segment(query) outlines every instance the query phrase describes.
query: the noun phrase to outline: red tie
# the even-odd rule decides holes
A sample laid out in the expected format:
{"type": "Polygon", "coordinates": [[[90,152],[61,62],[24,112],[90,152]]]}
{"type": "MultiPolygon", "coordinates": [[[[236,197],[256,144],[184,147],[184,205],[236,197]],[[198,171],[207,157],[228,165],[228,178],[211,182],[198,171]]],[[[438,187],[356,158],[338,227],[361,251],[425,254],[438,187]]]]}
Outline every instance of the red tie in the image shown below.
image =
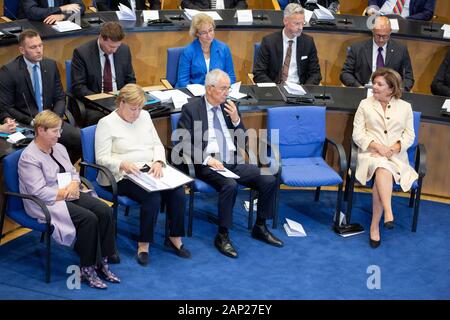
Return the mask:
{"type": "Polygon", "coordinates": [[[406,0],[397,0],[393,10],[395,14],[399,14],[400,15],[402,13],[404,6],[406,0]]]}
{"type": "Polygon", "coordinates": [[[107,54],[105,52],[104,57],[105,55],[105,61],[103,73],[103,92],[109,92],[113,91],[112,82],[112,77],[111,66],[109,58],[107,54]]]}

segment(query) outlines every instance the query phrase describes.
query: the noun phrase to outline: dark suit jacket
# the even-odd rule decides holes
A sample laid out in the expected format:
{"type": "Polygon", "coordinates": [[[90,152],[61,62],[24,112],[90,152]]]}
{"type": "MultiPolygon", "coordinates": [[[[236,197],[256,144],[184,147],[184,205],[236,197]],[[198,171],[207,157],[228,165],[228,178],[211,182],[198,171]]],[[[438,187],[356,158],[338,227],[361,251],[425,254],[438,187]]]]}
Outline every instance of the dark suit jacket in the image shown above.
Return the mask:
{"type": "MultiPolygon", "coordinates": [[[[102,73],[98,47],[96,38],[75,49],[73,53],[71,68],[71,82],[72,84],[71,91],[77,99],[82,99],[87,95],[98,93],[101,93],[102,87],[102,73]]],[[[117,88],[120,89],[125,85],[129,83],[136,83],[135,75],[132,64],[132,59],[130,49],[126,44],[122,43],[121,45],[114,55],[114,65],[117,84],[117,88]]]]}
{"type": "MultiPolygon", "coordinates": [[[[273,82],[278,83],[280,79],[281,75],[283,59],[283,40],[282,31],[265,36],[262,40],[260,49],[254,64],[253,73],[255,82],[273,82]]],[[[300,84],[311,84],[318,85],[321,80],[319,61],[317,56],[317,52],[313,38],[307,35],[302,33],[297,39],[296,55],[300,84]],[[301,59],[306,56],[308,58],[301,59]]]]}
{"type": "MultiPolygon", "coordinates": [[[[20,122],[28,125],[39,111],[36,103],[33,86],[31,80],[25,61],[21,55],[2,67],[0,70],[0,107],[3,112],[3,118],[8,115],[20,122]]],[[[65,110],[65,95],[56,63],[53,59],[44,58],[40,63],[42,79],[43,108],[52,110],[62,117],[65,110]]]]}
{"type": "MultiPolygon", "coordinates": [[[[104,0],[97,0],[96,2],[96,6],[99,11],[117,11],[119,3],[121,3],[131,8],[130,2],[127,0],[110,0],[112,1],[104,0]],[[109,7],[108,3],[112,4],[109,7]]],[[[161,9],[161,4],[160,0],[149,0],[150,4],[150,9],[154,10],[158,10],[161,9]]],[[[136,0],[136,10],[146,10],[145,1],[146,0],[136,0]]]]}
{"type": "MultiPolygon", "coordinates": [[[[191,150],[191,156],[194,160],[194,164],[201,164],[206,157],[206,153],[202,158],[203,153],[206,149],[208,141],[202,141],[202,149],[200,150],[198,145],[194,145],[194,138],[203,137],[208,130],[208,122],[205,98],[201,96],[201,98],[190,99],[188,103],[183,106],[177,128],[181,129],[185,129],[189,131],[191,137],[191,141],[182,141],[184,151],[191,150]],[[202,125],[201,128],[201,132],[199,132],[200,127],[195,127],[193,123],[200,121],[202,125]]],[[[223,115],[228,128],[228,129],[235,130],[240,129],[244,131],[246,130],[241,117],[241,121],[237,127],[234,127],[229,116],[224,110],[224,105],[221,105],[223,115]]],[[[235,150],[243,149],[245,146],[238,145],[235,150]]],[[[236,141],[234,141],[235,145],[236,145],[236,141]]]]}
{"type": "Polygon", "coordinates": [[[21,0],[21,4],[19,5],[18,16],[19,19],[26,18],[32,20],[42,21],[43,20],[50,15],[62,13],[59,7],[63,5],[76,3],[80,5],[81,9],[81,14],[83,14],[85,10],[82,0],[54,0],[55,6],[48,8],[48,0],[21,0]]]}
{"type": "Polygon", "coordinates": [[[449,69],[450,63],[450,50],[449,50],[437,73],[436,74],[431,85],[431,92],[435,95],[450,96],[450,67],[449,69]]]}
{"type": "MultiPolygon", "coordinates": [[[[340,75],[340,79],[344,85],[354,87],[363,86],[369,82],[372,72],[372,61],[373,39],[358,42],[353,44],[348,51],[347,57],[340,75]]],[[[409,54],[407,48],[402,44],[391,39],[388,42],[386,52],[385,66],[396,70],[402,77],[404,82],[404,86],[407,91],[410,91],[414,84],[414,77],[409,54]]]]}
{"type": "MultiPolygon", "coordinates": [[[[435,0],[410,0],[410,15],[406,18],[417,20],[423,20],[427,21],[432,19],[434,12],[435,4],[435,0]]],[[[369,0],[367,5],[376,5],[381,8],[387,0],[369,0]]]]}
{"type": "MultiPolygon", "coordinates": [[[[181,5],[182,8],[197,9],[210,9],[211,4],[210,0],[182,0],[181,5]]],[[[245,0],[224,0],[224,5],[226,9],[245,9],[247,8],[247,4],[245,0]]]]}

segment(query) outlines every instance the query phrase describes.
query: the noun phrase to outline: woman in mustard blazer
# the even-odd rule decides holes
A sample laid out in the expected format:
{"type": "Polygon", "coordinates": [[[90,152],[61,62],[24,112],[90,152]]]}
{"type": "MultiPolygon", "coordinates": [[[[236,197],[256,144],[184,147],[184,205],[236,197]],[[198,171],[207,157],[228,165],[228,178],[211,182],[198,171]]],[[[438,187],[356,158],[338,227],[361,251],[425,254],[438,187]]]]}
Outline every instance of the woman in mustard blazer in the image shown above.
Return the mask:
{"type": "Polygon", "coordinates": [[[415,137],[413,122],[413,114],[411,106],[408,102],[401,100],[401,77],[396,71],[386,68],[379,68],[371,77],[373,85],[373,96],[361,101],[354,119],[353,140],[359,148],[357,161],[356,178],[363,186],[375,175],[373,190],[373,213],[370,231],[370,245],[374,248],[378,247],[381,242],[379,224],[381,217],[384,211],[384,227],[391,230],[394,226],[394,218],[391,203],[393,181],[401,186],[404,191],[408,191],[418,175],[410,165],[408,160],[407,149],[413,144],[415,137]]]}

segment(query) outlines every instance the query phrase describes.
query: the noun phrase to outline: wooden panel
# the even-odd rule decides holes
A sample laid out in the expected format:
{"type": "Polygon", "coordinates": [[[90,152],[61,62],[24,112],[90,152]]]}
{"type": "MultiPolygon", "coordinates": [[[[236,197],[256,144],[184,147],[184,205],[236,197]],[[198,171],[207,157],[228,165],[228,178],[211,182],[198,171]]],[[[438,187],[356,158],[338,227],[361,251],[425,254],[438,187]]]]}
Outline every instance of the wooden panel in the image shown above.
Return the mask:
{"type": "Polygon", "coordinates": [[[340,13],[345,14],[357,15],[361,15],[364,10],[367,6],[367,1],[359,0],[341,0],[340,3],[340,13]]]}
{"type": "Polygon", "coordinates": [[[247,0],[247,2],[249,9],[274,9],[274,7],[272,3],[272,0],[247,0]]]}

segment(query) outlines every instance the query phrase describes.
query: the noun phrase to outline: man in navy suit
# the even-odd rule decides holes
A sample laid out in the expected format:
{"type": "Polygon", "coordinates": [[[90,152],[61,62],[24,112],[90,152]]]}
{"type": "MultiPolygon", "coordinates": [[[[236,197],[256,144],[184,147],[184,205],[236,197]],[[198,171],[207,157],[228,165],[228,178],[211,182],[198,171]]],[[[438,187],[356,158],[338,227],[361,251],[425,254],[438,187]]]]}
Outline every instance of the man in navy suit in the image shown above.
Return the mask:
{"type": "MultiPolygon", "coordinates": [[[[118,22],[107,22],[101,26],[99,37],[84,44],[74,50],[71,65],[71,91],[76,98],[80,100],[85,100],[85,96],[105,92],[110,92],[119,90],[125,85],[129,83],[136,83],[135,73],[132,64],[132,59],[131,52],[128,46],[122,43],[125,34],[121,26],[118,22]],[[105,75],[109,73],[109,80],[105,75]]],[[[98,110],[94,106],[87,103],[85,125],[87,126],[95,124],[105,115],[102,111],[98,110]]]]}
{"type": "MultiPolygon", "coordinates": [[[[96,2],[96,6],[99,11],[117,11],[119,3],[121,3],[131,8],[130,0],[113,0],[109,1],[107,0],[97,0],[96,2]]],[[[159,0],[149,0],[150,6],[150,10],[160,10],[161,8],[161,1],[159,0]]],[[[146,7],[145,0],[136,0],[135,3],[135,9],[138,10],[144,10],[148,9],[146,7]]]]}
{"type": "Polygon", "coordinates": [[[217,9],[247,9],[247,4],[245,0],[182,0],[181,5],[182,8],[197,9],[217,9]]]}
{"type": "Polygon", "coordinates": [[[305,22],[305,15],[304,10],[299,4],[291,3],[285,7],[283,21],[284,25],[284,29],[268,35],[262,39],[261,46],[253,68],[254,81],[258,83],[263,82],[270,82],[281,83],[287,81],[302,84],[309,84],[318,85],[321,80],[321,76],[319,62],[315,45],[313,38],[302,33],[305,22]]]}
{"type": "Polygon", "coordinates": [[[18,12],[18,19],[25,18],[32,20],[42,21],[47,24],[54,24],[55,22],[64,20],[68,17],[73,13],[77,12],[84,13],[85,8],[82,0],[22,0],[18,12]]]}
{"type": "Polygon", "coordinates": [[[435,5],[435,0],[368,0],[368,4],[369,6],[366,11],[369,16],[378,12],[382,14],[397,14],[403,17],[408,19],[419,20],[423,20],[428,21],[432,19],[434,11],[435,5]]]}
{"type": "MultiPolygon", "coordinates": [[[[34,126],[34,116],[39,112],[48,109],[63,117],[66,108],[65,97],[58,69],[55,60],[43,57],[43,43],[39,35],[36,31],[30,29],[26,29],[19,35],[19,50],[21,54],[13,60],[0,68],[0,123],[9,119],[14,119],[18,122],[27,125],[34,126]]],[[[80,130],[69,124],[63,121],[62,131],[60,141],[68,150],[73,163],[81,156],[81,151],[80,130]]]]}
{"type": "Polygon", "coordinates": [[[228,75],[220,69],[214,69],[206,75],[205,83],[206,95],[199,99],[193,99],[183,107],[178,126],[178,133],[185,137],[189,134],[190,138],[181,141],[182,150],[193,158],[196,176],[216,189],[219,194],[218,206],[219,228],[214,242],[217,249],[223,254],[236,259],[238,255],[231,242],[228,231],[232,224],[232,215],[238,189],[238,184],[246,186],[258,191],[257,220],[252,230],[252,237],[277,247],[283,246],[283,242],[274,236],[268,229],[266,225],[266,219],[273,218],[277,184],[275,176],[268,174],[263,174],[260,168],[252,164],[245,164],[238,155],[239,143],[235,141],[242,141],[246,130],[236,106],[231,100],[226,100],[230,87],[230,80],[228,75]],[[236,179],[224,177],[217,170],[224,170],[224,167],[240,177],[236,179]],[[196,141],[196,137],[200,137],[200,141],[196,141]],[[186,130],[184,135],[182,129],[186,130]],[[206,137],[202,141],[201,137],[206,137]]]}

